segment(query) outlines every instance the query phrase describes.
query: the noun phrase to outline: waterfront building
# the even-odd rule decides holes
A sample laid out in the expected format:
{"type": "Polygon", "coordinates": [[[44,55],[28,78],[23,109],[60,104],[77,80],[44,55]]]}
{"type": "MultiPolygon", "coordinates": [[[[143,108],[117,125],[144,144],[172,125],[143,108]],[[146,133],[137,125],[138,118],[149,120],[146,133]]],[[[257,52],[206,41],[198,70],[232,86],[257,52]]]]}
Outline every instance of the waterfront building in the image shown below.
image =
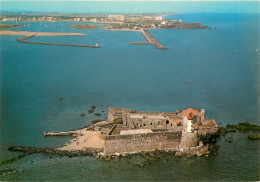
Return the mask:
{"type": "Polygon", "coordinates": [[[124,15],[108,15],[108,20],[120,21],[124,21],[125,17],[124,15]]]}

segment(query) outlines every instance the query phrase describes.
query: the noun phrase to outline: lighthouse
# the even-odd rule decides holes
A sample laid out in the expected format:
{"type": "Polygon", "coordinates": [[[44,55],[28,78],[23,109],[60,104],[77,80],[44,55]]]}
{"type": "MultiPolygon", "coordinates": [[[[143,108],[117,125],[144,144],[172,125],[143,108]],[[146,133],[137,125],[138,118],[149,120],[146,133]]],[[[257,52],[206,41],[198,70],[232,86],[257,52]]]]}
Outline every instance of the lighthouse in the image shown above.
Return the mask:
{"type": "Polygon", "coordinates": [[[183,148],[184,151],[184,149],[186,150],[190,150],[189,147],[194,147],[198,146],[198,132],[193,130],[192,131],[193,118],[193,114],[192,112],[188,112],[190,113],[185,117],[183,118],[185,118],[187,122],[186,131],[185,128],[182,132],[182,134],[181,141],[179,147],[183,148]]]}
{"type": "Polygon", "coordinates": [[[192,127],[193,117],[193,113],[192,115],[191,111],[187,117],[188,121],[187,122],[187,132],[190,133],[192,132],[192,127]]]}

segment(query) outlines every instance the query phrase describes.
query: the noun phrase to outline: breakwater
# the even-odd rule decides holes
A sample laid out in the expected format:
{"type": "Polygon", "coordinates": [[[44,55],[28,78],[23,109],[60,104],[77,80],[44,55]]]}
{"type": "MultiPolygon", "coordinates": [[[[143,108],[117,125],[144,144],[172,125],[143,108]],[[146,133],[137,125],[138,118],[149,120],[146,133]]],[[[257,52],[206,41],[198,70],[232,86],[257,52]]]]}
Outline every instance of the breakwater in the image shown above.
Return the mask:
{"type": "Polygon", "coordinates": [[[78,135],[79,133],[80,132],[72,131],[62,132],[58,132],[54,131],[56,132],[43,132],[43,135],[46,136],[69,136],[78,135]]]}
{"type": "Polygon", "coordinates": [[[130,44],[149,44],[154,45],[156,49],[169,49],[165,46],[164,46],[156,39],[146,30],[143,29],[139,31],[143,34],[147,41],[145,42],[130,42],[130,44]]]}
{"type": "Polygon", "coordinates": [[[25,41],[27,39],[32,38],[36,36],[37,36],[37,34],[35,35],[30,35],[26,37],[21,38],[17,40],[18,42],[25,43],[35,44],[48,45],[64,46],[69,46],[84,47],[99,48],[101,47],[97,45],[90,45],[74,44],[68,44],[52,43],[47,43],[39,42],[25,41]]]}
{"type": "Polygon", "coordinates": [[[60,150],[53,148],[38,148],[34,147],[18,146],[13,146],[8,148],[9,151],[20,152],[24,153],[28,155],[30,155],[36,153],[40,153],[56,155],[61,156],[76,157],[78,156],[97,155],[97,153],[102,151],[102,149],[95,149],[87,148],[83,150],[75,150],[71,151],[65,150],[60,150]]]}

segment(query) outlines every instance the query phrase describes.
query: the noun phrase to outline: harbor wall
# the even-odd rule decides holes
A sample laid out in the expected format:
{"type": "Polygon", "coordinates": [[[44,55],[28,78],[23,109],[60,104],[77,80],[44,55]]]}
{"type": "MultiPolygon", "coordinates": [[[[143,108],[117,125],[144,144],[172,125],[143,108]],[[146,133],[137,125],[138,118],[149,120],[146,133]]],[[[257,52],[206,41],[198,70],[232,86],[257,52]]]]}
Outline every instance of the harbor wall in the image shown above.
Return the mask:
{"type": "Polygon", "coordinates": [[[182,134],[181,131],[174,131],[172,132],[168,132],[148,133],[142,134],[120,135],[110,135],[106,136],[105,150],[105,154],[110,154],[128,152],[137,152],[153,150],[160,149],[158,150],[167,149],[174,149],[178,147],[180,143],[182,134]]]}
{"type": "Polygon", "coordinates": [[[25,43],[33,44],[48,45],[63,46],[69,46],[84,47],[99,48],[101,47],[97,45],[90,45],[74,44],[68,44],[52,43],[37,42],[27,41],[24,40],[32,38],[38,35],[29,35],[31,36],[23,37],[17,40],[18,42],[25,43]]]}

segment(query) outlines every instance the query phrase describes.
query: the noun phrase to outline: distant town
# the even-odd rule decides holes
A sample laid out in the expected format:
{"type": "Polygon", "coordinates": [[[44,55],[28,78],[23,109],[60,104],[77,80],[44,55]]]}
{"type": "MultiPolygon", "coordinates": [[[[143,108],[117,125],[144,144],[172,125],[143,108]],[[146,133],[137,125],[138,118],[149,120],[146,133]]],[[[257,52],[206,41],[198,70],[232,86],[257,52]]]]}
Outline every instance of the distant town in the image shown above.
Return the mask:
{"type": "MultiPolygon", "coordinates": [[[[0,29],[17,28],[25,26],[17,24],[19,22],[28,22],[28,27],[30,22],[83,22],[75,25],[69,25],[68,27],[76,29],[95,29],[101,26],[103,30],[135,31],[138,31],[142,33],[147,41],[141,42],[130,42],[130,44],[153,45],[157,49],[167,49],[169,48],[163,45],[154,37],[151,34],[148,30],[153,29],[207,29],[211,30],[211,28],[207,26],[203,25],[199,23],[189,22],[183,22],[182,19],[177,20],[173,20],[165,19],[164,17],[172,14],[147,14],[143,15],[139,14],[129,14],[125,15],[121,14],[111,14],[95,15],[93,14],[77,16],[73,14],[60,14],[56,15],[46,14],[37,15],[31,14],[20,14],[2,14],[0,17],[0,22],[7,22],[7,24],[4,23],[0,24],[0,29]],[[8,22],[18,22],[15,24],[8,24],[8,22]]],[[[94,45],[64,44],[60,44],[26,41],[24,40],[37,36],[46,35],[45,33],[37,32],[29,32],[10,31],[6,30],[4,31],[0,31],[1,35],[24,35],[28,36],[17,40],[18,42],[34,44],[64,46],[75,46],[96,48],[100,48],[99,44],[94,45]]],[[[50,35],[56,36],[57,34],[54,33],[50,35]]],[[[66,35],[64,34],[58,34],[60,35],[66,35]]]]}
{"type": "Polygon", "coordinates": [[[97,15],[80,16],[64,15],[57,15],[53,16],[41,15],[26,15],[0,15],[0,22],[55,22],[59,21],[78,22],[90,22],[102,24],[106,26],[106,29],[129,29],[133,30],[148,29],[205,29],[209,28],[208,26],[204,26],[199,23],[186,23],[181,20],[183,19],[176,20],[172,20],[164,19],[164,15],[152,14],[154,15],[125,15],[119,14],[97,15]]]}

